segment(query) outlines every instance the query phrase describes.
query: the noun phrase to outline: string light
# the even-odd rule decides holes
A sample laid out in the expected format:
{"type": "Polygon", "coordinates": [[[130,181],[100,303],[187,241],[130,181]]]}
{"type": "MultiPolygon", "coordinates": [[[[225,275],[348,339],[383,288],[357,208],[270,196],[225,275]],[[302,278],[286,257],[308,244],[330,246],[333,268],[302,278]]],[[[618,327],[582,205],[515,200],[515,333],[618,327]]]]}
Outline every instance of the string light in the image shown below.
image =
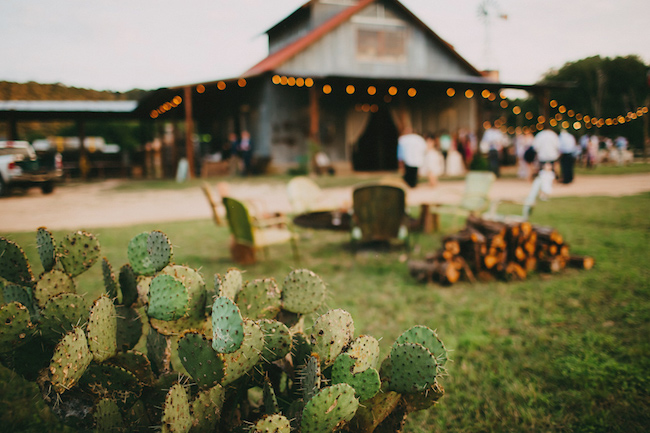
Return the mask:
{"type": "Polygon", "coordinates": [[[454,96],[456,92],[455,93],[455,89],[451,88],[448,88],[446,92],[446,93],[449,97],[453,97],[454,96]]]}

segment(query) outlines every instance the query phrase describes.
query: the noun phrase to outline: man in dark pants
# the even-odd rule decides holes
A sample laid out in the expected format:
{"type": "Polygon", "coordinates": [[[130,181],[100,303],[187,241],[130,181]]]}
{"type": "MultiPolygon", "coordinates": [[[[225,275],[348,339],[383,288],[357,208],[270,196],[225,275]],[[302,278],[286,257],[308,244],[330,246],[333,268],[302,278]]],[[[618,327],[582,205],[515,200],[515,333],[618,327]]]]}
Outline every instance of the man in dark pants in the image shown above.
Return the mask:
{"type": "Polygon", "coordinates": [[[420,135],[416,134],[409,128],[405,128],[404,133],[398,139],[397,155],[399,167],[403,174],[403,178],[408,185],[413,188],[418,184],[418,170],[422,165],[424,161],[424,157],[427,147],[426,141],[420,135]]]}
{"type": "Polygon", "coordinates": [[[564,128],[559,135],[559,145],[560,159],[559,157],[562,179],[562,183],[567,184],[571,183],[573,181],[574,165],[575,160],[574,155],[576,153],[577,145],[575,137],[566,130],[564,128]]]}

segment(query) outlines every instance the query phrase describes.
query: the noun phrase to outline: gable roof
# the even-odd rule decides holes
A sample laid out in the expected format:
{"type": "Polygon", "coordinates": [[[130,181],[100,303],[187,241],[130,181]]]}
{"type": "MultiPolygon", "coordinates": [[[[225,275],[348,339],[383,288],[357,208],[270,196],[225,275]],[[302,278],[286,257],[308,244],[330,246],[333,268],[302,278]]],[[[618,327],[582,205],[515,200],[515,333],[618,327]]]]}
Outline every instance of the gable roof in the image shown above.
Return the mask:
{"type": "MultiPolygon", "coordinates": [[[[334,16],[302,37],[266,57],[248,70],[242,75],[245,77],[257,75],[274,70],[290,59],[303,51],[342,24],[348,21],[352,16],[377,0],[360,0],[357,4],[350,6],[334,16]]],[[[478,76],[482,76],[482,73],[456,52],[451,44],[448,43],[439,36],[407,8],[402,3],[397,0],[387,0],[392,2],[396,5],[418,26],[427,34],[440,43],[454,57],[465,67],[472,73],[478,76]]],[[[265,33],[267,33],[295,14],[296,11],[265,33]]],[[[299,8],[298,10],[306,7],[312,2],[310,1],[299,8]]]]}

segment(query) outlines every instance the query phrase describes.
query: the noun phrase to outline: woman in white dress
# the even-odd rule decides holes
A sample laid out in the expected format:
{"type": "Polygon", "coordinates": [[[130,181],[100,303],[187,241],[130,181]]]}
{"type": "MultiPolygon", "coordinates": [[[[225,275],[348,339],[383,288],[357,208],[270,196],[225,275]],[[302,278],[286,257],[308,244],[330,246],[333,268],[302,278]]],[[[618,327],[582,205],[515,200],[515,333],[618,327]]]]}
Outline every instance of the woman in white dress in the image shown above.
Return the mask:
{"type": "Polygon", "coordinates": [[[427,149],[424,158],[424,163],[421,169],[421,174],[427,178],[430,186],[435,186],[437,183],[437,178],[443,174],[444,174],[445,166],[444,159],[437,142],[437,137],[433,134],[429,133],[426,137],[427,149]]]}
{"type": "Polygon", "coordinates": [[[463,157],[457,149],[455,140],[454,140],[448,152],[446,162],[445,172],[447,176],[463,176],[465,173],[465,167],[463,157]]]}

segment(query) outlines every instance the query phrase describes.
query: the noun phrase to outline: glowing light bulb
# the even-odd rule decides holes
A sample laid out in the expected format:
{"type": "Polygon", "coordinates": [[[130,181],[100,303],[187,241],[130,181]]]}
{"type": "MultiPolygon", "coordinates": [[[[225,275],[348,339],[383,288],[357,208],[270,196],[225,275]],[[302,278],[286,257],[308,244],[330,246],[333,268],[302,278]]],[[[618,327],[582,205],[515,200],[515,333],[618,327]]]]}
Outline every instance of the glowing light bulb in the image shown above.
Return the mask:
{"type": "Polygon", "coordinates": [[[417,94],[417,90],[414,88],[409,88],[407,92],[408,96],[413,97],[417,94]]]}
{"type": "Polygon", "coordinates": [[[451,88],[448,88],[446,92],[446,93],[449,97],[453,97],[454,96],[456,92],[455,93],[455,89],[451,88]]]}
{"type": "Polygon", "coordinates": [[[330,94],[332,91],[332,87],[329,85],[327,84],[323,86],[323,93],[328,94],[330,94]]]}

